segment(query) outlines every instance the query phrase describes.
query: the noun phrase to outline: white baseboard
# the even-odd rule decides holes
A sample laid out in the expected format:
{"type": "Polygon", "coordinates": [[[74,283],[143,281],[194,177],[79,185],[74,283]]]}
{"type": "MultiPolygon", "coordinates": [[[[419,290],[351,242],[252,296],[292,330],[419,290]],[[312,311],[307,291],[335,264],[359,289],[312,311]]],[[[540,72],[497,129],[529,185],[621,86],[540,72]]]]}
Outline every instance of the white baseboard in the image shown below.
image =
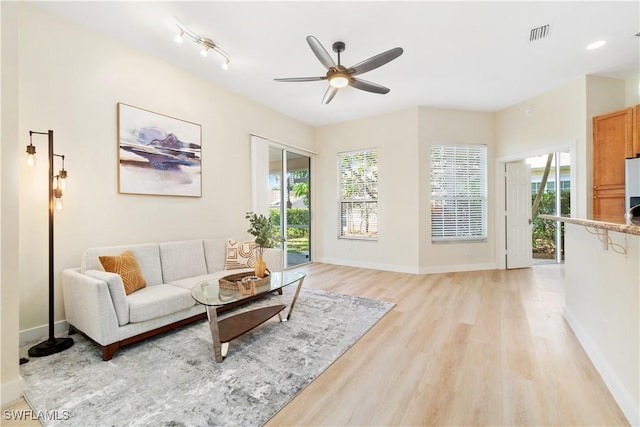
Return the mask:
{"type": "MultiPolygon", "coordinates": [[[[47,339],[49,335],[49,328],[48,324],[28,329],[23,330],[19,332],[19,340],[20,346],[30,343],[38,342],[47,339]]],[[[63,334],[67,334],[69,326],[65,319],[54,323],[54,335],[63,334]]]]}
{"type": "Polygon", "coordinates": [[[591,338],[568,308],[565,305],[564,312],[564,317],[591,361],[601,377],[628,421],[632,426],[636,426],[640,425],[640,414],[638,404],[630,395],[629,393],[619,380],[616,374],[591,338]]]}
{"type": "Polygon", "coordinates": [[[366,262],[358,261],[323,258],[314,258],[314,262],[337,265],[353,267],[398,272],[403,273],[418,274],[419,272],[418,267],[413,267],[401,265],[385,264],[366,262]]]}
{"type": "Polygon", "coordinates": [[[1,399],[0,403],[3,407],[8,404],[22,397],[24,389],[24,382],[21,376],[17,380],[2,384],[0,393],[1,399]]]}
{"type": "Polygon", "coordinates": [[[442,273],[463,272],[472,271],[489,270],[493,270],[497,269],[496,263],[482,263],[480,264],[451,265],[428,267],[422,267],[418,270],[420,274],[437,274],[442,273]]]}
{"type": "Polygon", "coordinates": [[[362,268],[413,274],[430,274],[471,271],[488,270],[496,269],[496,263],[491,263],[441,266],[431,267],[415,267],[400,265],[374,263],[358,261],[324,258],[314,258],[314,262],[362,268]]]}

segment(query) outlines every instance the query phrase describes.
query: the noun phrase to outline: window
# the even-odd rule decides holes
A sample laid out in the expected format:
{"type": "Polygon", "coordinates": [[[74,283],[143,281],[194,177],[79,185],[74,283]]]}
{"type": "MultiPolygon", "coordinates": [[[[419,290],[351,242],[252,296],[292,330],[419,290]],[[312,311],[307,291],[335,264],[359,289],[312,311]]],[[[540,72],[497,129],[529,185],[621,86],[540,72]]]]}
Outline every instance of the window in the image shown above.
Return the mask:
{"type": "Polygon", "coordinates": [[[431,161],[431,234],[432,242],[453,241],[484,240],[487,236],[487,148],[483,145],[441,144],[433,144],[430,151],[431,161]]]}
{"type": "Polygon", "coordinates": [[[378,153],[374,150],[361,151],[338,154],[339,184],[339,219],[340,224],[339,237],[344,238],[359,238],[376,240],[378,235],[377,217],[378,203],[378,171],[377,167],[378,153]]]}

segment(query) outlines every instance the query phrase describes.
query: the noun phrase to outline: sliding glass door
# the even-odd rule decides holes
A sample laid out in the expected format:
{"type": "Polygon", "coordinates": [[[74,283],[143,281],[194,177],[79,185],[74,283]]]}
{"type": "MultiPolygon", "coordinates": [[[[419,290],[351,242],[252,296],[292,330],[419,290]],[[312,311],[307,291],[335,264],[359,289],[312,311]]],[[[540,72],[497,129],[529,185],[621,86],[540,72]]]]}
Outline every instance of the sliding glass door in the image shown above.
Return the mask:
{"type": "Polygon", "coordinates": [[[269,214],[272,223],[279,226],[285,254],[285,268],[303,264],[311,261],[310,205],[311,201],[310,172],[310,157],[270,145],[269,150],[269,187],[270,191],[269,206],[269,214]]]}

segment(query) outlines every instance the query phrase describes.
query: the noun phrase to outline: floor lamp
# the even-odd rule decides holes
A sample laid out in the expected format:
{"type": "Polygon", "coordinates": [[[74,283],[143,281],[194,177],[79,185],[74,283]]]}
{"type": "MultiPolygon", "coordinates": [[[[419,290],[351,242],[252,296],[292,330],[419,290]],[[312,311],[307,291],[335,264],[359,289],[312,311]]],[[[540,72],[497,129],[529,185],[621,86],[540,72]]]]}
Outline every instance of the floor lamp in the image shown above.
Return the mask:
{"type": "Polygon", "coordinates": [[[54,154],[54,140],[53,131],[49,129],[48,133],[29,131],[30,138],[30,142],[26,150],[28,157],[28,166],[34,166],[36,149],[32,142],[32,137],[34,134],[41,135],[48,135],[48,156],[49,164],[48,168],[49,192],[49,245],[48,249],[49,261],[49,339],[33,346],[28,351],[29,356],[34,357],[39,357],[46,356],[60,352],[67,349],[73,345],[73,338],[56,338],[54,334],[54,210],[60,210],[62,207],[62,192],[66,184],[67,172],[64,168],[64,155],[54,154]],[[57,175],[54,175],[54,157],[58,157],[62,159],[62,168],[57,175]]]}

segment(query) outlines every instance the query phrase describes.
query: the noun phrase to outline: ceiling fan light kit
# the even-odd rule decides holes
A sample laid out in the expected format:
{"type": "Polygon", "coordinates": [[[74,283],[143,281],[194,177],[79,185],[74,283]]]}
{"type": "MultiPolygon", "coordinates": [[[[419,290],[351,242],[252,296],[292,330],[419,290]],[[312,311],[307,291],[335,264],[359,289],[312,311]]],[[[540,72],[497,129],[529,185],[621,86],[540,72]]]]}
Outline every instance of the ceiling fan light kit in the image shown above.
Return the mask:
{"type": "Polygon", "coordinates": [[[329,77],[329,84],[334,87],[337,88],[341,88],[347,86],[349,83],[349,78],[348,74],[344,73],[336,73],[329,77]]]}
{"type": "Polygon", "coordinates": [[[341,64],[341,54],[345,49],[345,43],[340,41],[333,43],[332,50],[337,53],[337,64],[319,41],[313,36],[309,35],[306,39],[312,51],[327,71],[325,76],[311,77],[283,78],[276,78],[275,81],[282,82],[303,82],[324,80],[328,80],[329,86],[323,97],[322,104],[328,104],[337,93],[339,89],[347,86],[373,93],[384,94],[388,93],[390,89],[372,82],[354,77],[377,68],[397,58],[403,53],[403,49],[399,47],[394,48],[367,59],[349,68],[345,67],[341,64]]]}
{"type": "Polygon", "coordinates": [[[176,25],[178,28],[179,32],[173,40],[177,43],[182,45],[185,35],[191,39],[201,48],[200,55],[206,58],[210,50],[219,54],[224,60],[221,67],[224,71],[228,70],[231,60],[230,56],[216,43],[212,40],[208,38],[200,36],[191,30],[176,18],[176,25]]]}

